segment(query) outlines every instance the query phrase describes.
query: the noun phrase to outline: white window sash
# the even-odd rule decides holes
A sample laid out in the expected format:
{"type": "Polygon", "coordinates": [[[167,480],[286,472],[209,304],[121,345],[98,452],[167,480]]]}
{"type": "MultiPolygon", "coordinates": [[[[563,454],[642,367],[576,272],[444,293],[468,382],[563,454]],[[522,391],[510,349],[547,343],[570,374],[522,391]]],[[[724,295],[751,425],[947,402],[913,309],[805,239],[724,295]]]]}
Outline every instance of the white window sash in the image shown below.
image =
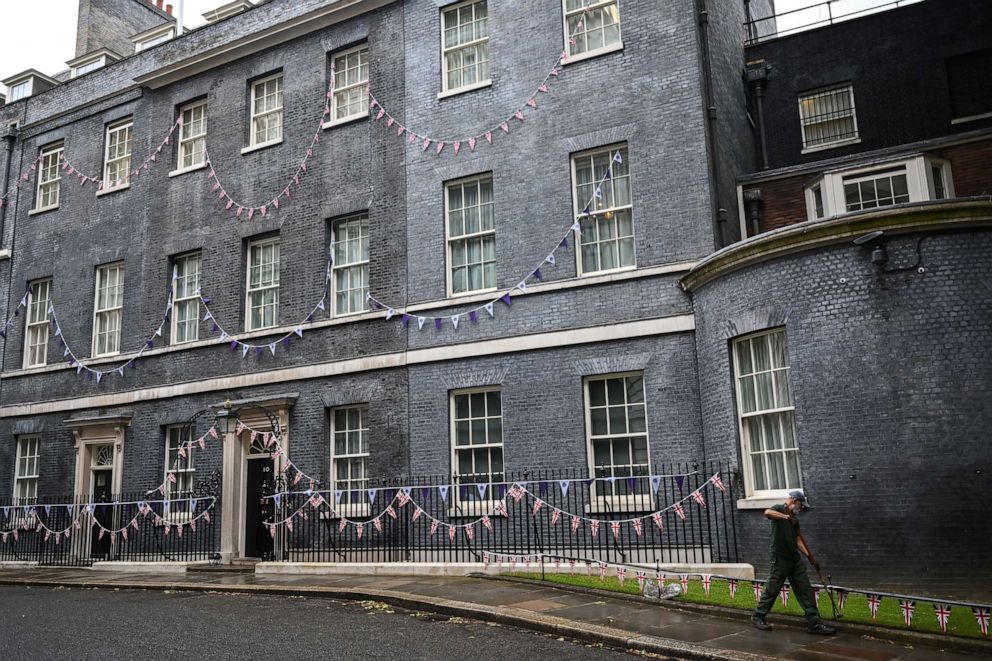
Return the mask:
{"type": "Polygon", "coordinates": [[[106,133],[105,158],[103,184],[104,190],[122,187],[128,184],[130,173],[130,163],[133,151],[133,121],[126,122],[108,126],[106,133]],[[116,166],[117,178],[111,178],[111,166],[116,166]],[[112,145],[116,153],[111,157],[112,145]],[[112,138],[116,138],[116,142],[112,143],[112,138]],[[120,151],[123,144],[124,152],[120,151]]]}
{"type": "Polygon", "coordinates": [[[572,50],[577,47],[571,44],[570,39],[580,34],[589,32],[584,29],[573,32],[569,27],[569,20],[580,14],[586,14],[612,6],[617,6],[617,18],[620,19],[619,4],[618,0],[603,0],[578,9],[568,10],[566,0],[562,0],[563,16],[563,31],[564,47],[570,58],[577,59],[583,59],[614,50],[623,45],[621,21],[618,19],[617,26],[618,38],[616,43],[610,44],[591,50],[572,50]]]}
{"type": "Polygon", "coordinates": [[[205,140],[207,133],[207,103],[204,101],[188,105],[180,109],[180,113],[183,118],[183,124],[180,130],[180,139],[177,168],[179,170],[190,169],[203,164],[206,159],[205,140]],[[192,117],[195,111],[202,108],[201,131],[195,134],[190,133],[194,121],[192,117]],[[186,164],[187,151],[192,163],[186,164]],[[191,119],[187,123],[186,116],[189,112],[191,119]],[[198,150],[198,142],[202,142],[202,148],[198,150]]]}
{"type": "Polygon", "coordinates": [[[284,85],[282,84],[283,74],[279,73],[254,82],[252,85],[251,104],[250,146],[257,146],[276,142],[282,139],[283,128],[281,119],[279,123],[279,135],[270,139],[268,135],[270,128],[267,120],[265,123],[265,140],[258,140],[258,119],[267,119],[278,114],[281,118],[284,107],[284,85]],[[259,112],[256,109],[257,103],[266,97],[265,90],[266,84],[275,81],[280,81],[276,86],[276,91],[273,95],[279,100],[279,106],[259,112]]]}
{"type": "Polygon", "coordinates": [[[815,151],[858,141],[860,136],[857,120],[856,107],[852,85],[844,85],[836,87],[811,91],[799,96],[798,102],[802,135],[802,151],[815,151]],[[838,92],[845,92],[850,108],[843,108],[833,111],[830,116],[808,115],[804,101],[816,99],[824,99],[838,92]],[[826,139],[816,136],[811,129],[836,121],[851,119],[852,125],[851,133],[826,139]]]}
{"type": "MultiPolygon", "coordinates": [[[[489,42],[491,37],[489,29],[489,15],[487,2],[486,27],[486,35],[448,47],[445,42],[445,34],[448,28],[446,24],[446,18],[451,15],[455,16],[454,30],[459,30],[462,25],[460,21],[460,10],[465,7],[485,3],[478,0],[469,0],[458,4],[443,8],[441,12],[441,32],[440,36],[442,72],[442,93],[456,90],[473,88],[491,82],[491,73],[486,78],[477,80],[471,83],[463,83],[456,86],[449,86],[448,76],[449,72],[447,55],[464,50],[474,49],[478,46],[489,42]]],[[[481,60],[472,65],[476,69],[481,64],[481,60]]],[[[472,23],[477,22],[474,8],[472,23]]],[[[487,56],[486,62],[491,64],[491,57],[487,56]]],[[[460,68],[463,72],[466,67],[460,68]]]]}
{"type": "Polygon", "coordinates": [[[55,209],[59,206],[61,174],[60,163],[64,148],[60,146],[42,149],[40,165],[38,169],[35,210],[55,209]]]}
{"type": "MultiPolygon", "coordinates": [[[[346,63],[349,56],[357,54],[360,60],[362,51],[366,52],[366,63],[367,75],[363,80],[338,87],[336,83],[333,92],[330,118],[329,123],[343,122],[358,117],[365,116],[368,112],[368,99],[367,95],[371,62],[368,57],[369,46],[365,44],[335,54],[331,57],[334,64],[332,75],[350,69],[346,66],[342,69],[338,67],[338,60],[346,63]],[[365,92],[360,110],[338,118],[338,110],[342,99],[347,99],[351,96],[347,93],[357,88],[364,88],[365,92]]],[[[357,69],[361,70],[361,63],[357,69]]]]}
{"type": "Polygon", "coordinates": [[[331,248],[334,255],[332,266],[331,288],[332,292],[332,310],[333,316],[347,316],[368,311],[367,296],[362,296],[362,301],[357,309],[342,310],[338,303],[338,295],[344,291],[351,292],[359,290],[358,286],[344,290],[338,289],[338,275],[354,271],[364,271],[362,291],[367,295],[369,286],[369,267],[370,261],[368,227],[368,214],[363,213],[336,220],[332,227],[334,243],[331,248]],[[337,247],[342,245],[349,246],[355,242],[359,244],[360,257],[353,261],[348,261],[348,250],[344,250],[344,256],[337,255],[337,247]],[[354,237],[350,232],[345,240],[341,238],[340,233],[345,226],[350,227],[357,222],[358,234],[354,237]],[[361,227],[364,221],[365,228],[364,240],[361,227]],[[360,249],[364,243],[364,250],[360,249]]]}
{"type": "MultiPolygon", "coordinates": [[[[484,449],[488,454],[491,450],[498,449],[503,452],[505,448],[505,437],[503,431],[503,412],[502,388],[484,387],[451,391],[449,398],[449,415],[451,455],[451,473],[454,482],[459,482],[459,478],[466,477],[477,477],[483,473],[473,473],[469,475],[462,475],[459,470],[458,453],[478,449],[484,449]],[[468,422],[471,427],[471,422],[477,420],[484,420],[486,424],[486,443],[464,444],[458,444],[457,427],[457,422],[468,422]],[[459,418],[457,414],[457,398],[465,396],[470,397],[474,394],[484,394],[486,402],[485,416],[473,416],[470,409],[469,418],[459,418]],[[497,443],[489,442],[488,421],[500,420],[500,433],[501,441],[497,443]],[[496,415],[489,415],[488,398],[489,393],[498,393],[500,401],[500,413],[496,415]]],[[[491,477],[495,474],[505,474],[505,453],[502,460],[503,466],[500,471],[494,472],[490,463],[487,475],[491,477]]],[[[451,502],[455,503],[458,498],[457,492],[451,502]]]]}
{"type": "Polygon", "coordinates": [[[280,243],[279,239],[268,239],[249,243],[248,248],[248,255],[246,273],[246,312],[245,329],[251,331],[278,326],[279,293],[280,281],[279,273],[281,265],[281,254],[280,243]],[[253,256],[254,249],[263,249],[271,246],[275,248],[275,257],[272,262],[274,270],[273,283],[265,285],[252,286],[251,279],[252,268],[255,264],[253,256]],[[258,301],[264,301],[264,292],[274,291],[273,301],[269,303],[262,303],[258,306],[253,305],[253,296],[258,294],[258,301]],[[252,323],[252,309],[262,310],[260,317],[260,325],[255,327],[252,323]],[[264,310],[269,307],[273,308],[273,323],[266,325],[264,310]]]}
{"type": "Polygon", "coordinates": [[[37,367],[47,365],[47,347],[49,339],[49,314],[48,309],[51,303],[51,297],[52,279],[47,279],[33,282],[28,295],[25,319],[26,329],[25,335],[24,362],[25,367],[37,367]],[[41,354],[39,359],[31,359],[37,354],[41,354]],[[40,309],[40,319],[35,313],[40,309]],[[43,291],[45,295],[42,299],[39,295],[43,291]]]}
{"type": "MultiPolygon", "coordinates": [[[[475,239],[492,237],[494,243],[493,250],[495,255],[496,224],[495,219],[495,192],[492,175],[482,175],[450,182],[444,185],[444,220],[446,240],[446,255],[447,259],[446,282],[448,297],[456,297],[497,290],[495,278],[491,286],[455,292],[454,274],[455,268],[453,250],[456,244],[468,242],[475,239]],[[453,211],[450,205],[450,191],[457,188],[462,191],[463,205],[458,209],[462,215],[462,227],[466,226],[465,213],[470,210],[479,215],[480,230],[474,232],[455,234],[451,233],[451,215],[453,211]],[[492,189],[492,200],[485,205],[492,207],[493,225],[491,229],[482,229],[482,210],[481,185],[487,181],[492,189]],[[476,205],[469,207],[464,206],[464,189],[474,187],[478,194],[476,205]]],[[[458,266],[462,268],[471,264],[477,264],[483,268],[483,284],[485,284],[485,267],[488,262],[483,254],[478,262],[466,262],[458,266]]]]}
{"type": "Polygon", "coordinates": [[[13,493],[16,500],[33,501],[37,498],[37,492],[39,477],[40,451],[40,436],[31,435],[18,438],[16,448],[13,493]],[[30,472],[22,472],[22,466],[26,462],[33,462],[34,470],[30,472]],[[25,490],[31,491],[31,495],[23,495],[25,490]]]}
{"type": "MultiPolygon", "coordinates": [[[[581,231],[575,236],[577,273],[580,277],[586,275],[597,275],[637,269],[636,233],[633,214],[633,189],[629,167],[629,147],[625,144],[618,144],[603,148],[599,148],[573,155],[571,159],[573,208],[575,221],[581,225],[584,220],[592,219],[611,213],[614,217],[610,219],[615,225],[619,222],[616,215],[621,212],[630,212],[631,232],[630,236],[633,264],[623,265],[608,269],[598,268],[594,269],[584,263],[582,254],[584,245],[613,243],[617,245],[618,263],[620,241],[629,237],[617,235],[606,239],[599,239],[595,241],[587,241],[584,237],[585,233],[581,231]],[[616,205],[596,209],[596,199],[583,199],[580,195],[578,179],[578,165],[581,160],[590,160],[593,178],[591,182],[593,192],[597,187],[615,186],[613,178],[604,181],[605,172],[595,172],[595,157],[605,154],[610,155],[611,172],[616,154],[621,152],[629,173],[624,177],[627,182],[628,194],[630,202],[625,205],[616,205]],[[592,212],[588,217],[583,212],[588,203],[592,212]]],[[[615,203],[617,197],[615,191],[611,188],[612,199],[615,203]]]]}
{"type": "MultiPolygon", "coordinates": [[[[643,439],[645,444],[646,462],[635,462],[632,452],[626,465],[613,463],[603,467],[613,471],[619,467],[625,467],[631,470],[639,466],[646,466],[646,474],[642,476],[630,476],[636,479],[649,476],[651,469],[650,432],[647,411],[647,385],[643,372],[634,371],[586,377],[583,381],[584,409],[588,465],[590,477],[597,478],[597,468],[594,441],[611,441],[615,439],[643,439]],[[607,405],[593,407],[591,402],[590,385],[595,382],[607,382],[616,379],[622,380],[624,385],[624,407],[627,432],[614,434],[593,434],[592,413],[594,409],[611,409],[607,398],[607,405]],[[630,432],[629,410],[633,405],[644,409],[644,432],[630,432]],[[627,379],[632,377],[641,378],[643,399],[640,403],[630,403],[627,391],[627,379]]],[[[597,495],[601,500],[602,496],[597,495]]]]}
{"type": "Polygon", "coordinates": [[[123,264],[115,264],[101,267],[97,269],[96,287],[94,305],[93,338],[92,355],[96,357],[120,354],[120,343],[122,331],[122,322],[124,283],[124,271],[123,264]],[[117,275],[116,284],[112,288],[120,290],[119,295],[120,301],[113,304],[101,306],[101,291],[105,292],[108,297],[111,287],[106,284],[110,273],[116,271],[117,275]],[[103,346],[101,351],[101,339],[103,346]]]}
{"type": "Polygon", "coordinates": [[[170,335],[170,344],[180,344],[199,340],[199,291],[202,261],[202,255],[198,252],[177,257],[175,261],[177,276],[173,293],[173,305],[170,335]],[[187,307],[193,307],[193,314],[187,318],[187,328],[191,328],[193,332],[187,331],[187,337],[178,340],[180,320],[179,309],[187,307]],[[190,279],[189,265],[194,262],[196,269],[192,284],[184,287],[185,295],[180,295],[180,282],[185,279],[190,279]],[[184,265],[184,269],[179,269],[180,263],[184,265]]]}

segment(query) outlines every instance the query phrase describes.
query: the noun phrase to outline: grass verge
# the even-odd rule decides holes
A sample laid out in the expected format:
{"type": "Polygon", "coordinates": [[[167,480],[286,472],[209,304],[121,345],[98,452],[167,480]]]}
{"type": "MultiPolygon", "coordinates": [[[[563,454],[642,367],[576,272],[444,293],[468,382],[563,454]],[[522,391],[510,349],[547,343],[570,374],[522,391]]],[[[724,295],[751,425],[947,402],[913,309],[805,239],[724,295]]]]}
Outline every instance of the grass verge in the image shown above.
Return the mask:
{"type": "MultiPolygon", "coordinates": [[[[911,627],[906,628],[898,600],[891,598],[883,598],[875,619],[871,618],[866,596],[859,594],[849,594],[843,609],[841,622],[847,622],[936,634],[941,633],[932,603],[917,601],[911,627]]],[[[704,592],[701,580],[689,580],[688,592],[670,601],[720,606],[751,611],[757,604],[750,581],[738,581],[735,597],[731,600],[728,581],[713,579],[708,596],[704,592]]],[[[613,575],[601,580],[595,575],[545,573],[545,582],[637,595],[641,594],[636,578],[628,576],[623,585],[613,575]]],[[[953,607],[948,621],[947,635],[969,638],[985,639],[971,610],[964,607],[953,607]]],[[[786,606],[782,605],[781,599],[777,600],[772,612],[803,617],[803,611],[791,591],[786,606]]],[[[822,619],[829,621],[833,619],[830,601],[826,593],[821,592],[819,608],[822,619]]],[[[540,573],[516,573],[508,574],[520,578],[541,581],[540,573]]],[[[672,576],[665,583],[672,583],[672,576]]]]}

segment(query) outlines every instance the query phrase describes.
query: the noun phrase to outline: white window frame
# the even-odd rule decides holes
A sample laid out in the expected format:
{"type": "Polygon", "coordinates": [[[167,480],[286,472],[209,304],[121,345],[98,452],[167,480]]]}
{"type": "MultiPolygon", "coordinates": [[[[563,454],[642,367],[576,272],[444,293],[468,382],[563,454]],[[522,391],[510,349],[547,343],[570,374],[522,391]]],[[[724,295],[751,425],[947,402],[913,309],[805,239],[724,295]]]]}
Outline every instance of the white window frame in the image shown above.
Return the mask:
{"type": "MultiPolygon", "coordinates": [[[[644,476],[614,476],[618,482],[631,478],[648,481],[652,468],[650,436],[647,411],[647,381],[643,371],[628,371],[587,376],[583,378],[583,397],[586,449],[589,474],[591,478],[598,478],[595,454],[594,441],[610,440],[614,437],[621,438],[643,437],[647,459],[647,467],[644,476]],[[644,432],[630,432],[629,416],[626,416],[627,433],[598,435],[593,433],[590,387],[591,382],[624,379],[624,410],[628,414],[629,408],[626,379],[634,377],[641,378],[644,415],[644,432]]],[[[652,499],[648,488],[635,495],[627,494],[618,495],[614,493],[609,495],[599,494],[599,486],[609,484],[597,480],[591,491],[591,501],[586,510],[590,513],[599,513],[611,511],[645,511],[651,508],[652,499]]],[[[632,452],[629,465],[632,473],[635,465],[632,452]]],[[[647,487],[646,483],[641,487],[647,487]]]]}
{"type": "MultiPolygon", "coordinates": [[[[276,73],[251,82],[249,137],[249,149],[255,149],[281,143],[283,139],[284,123],[284,107],[285,97],[284,72],[276,73]],[[278,81],[276,94],[279,98],[279,106],[260,112],[256,112],[256,102],[259,98],[259,90],[264,88],[266,84],[274,81],[278,81]],[[272,116],[278,114],[279,119],[279,127],[278,136],[261,142],[257,141],[256,120],[260,118],[272,116]]],[[[268,125],[265,132],[268,133],[268,125]]]]}
{"type": "Polygon", "coordinates": [[[180,114],[184,121],[180,129],[180,134],[177,152],[177,169],[172,174],[177,174],[202,168],[206,165],[206,139],[208,127],[208,108],[206,98],[185,105],[180,108],[180,114]],[[202,131],[195,134],[191,134],[193,123],[192,115],[197,109],[202,109],[202,131]],[[187,147],[191,150],[192,162],[188,165],[184,165],[187,147]],[[199,147],[199,160],[194,159],[198,152],[197,147],[199,147]],[[187,113],[192,117],[187,121],[187,113]]]}
{"type": "Polygon", "coordinates": [[[37,182],[34,208],[30,210],[32,214],[57,209],[60,203],[61,162],[64,151],[63,143],[45,147],[40,150],[40,160],[37,170],[37,182]],[[45,199],[49,191],[53,191],[50,195],[55,199],[45,204],[45,199]]]}
{"type": "MultiPolygon", "coordinates": [[[[609,269],[588,270],[583,262],[582,252],[584,232],[580,231],[578,236],[574,237],[577,271],[578,276],[600,275],[637,269],[637,236],[634,224],[633,187],[631,182],[632,174],[629,167],[629,146],[626,142],[588,150],[570,155],[570,164],[572,180],[573,218],[581,225],[586,217],[583,213],[586,204],[589,204],[593,212],[592,217],[623,211],[629,211],[631,219],[631,237],[633,264],[609,269]],[[627,173],[629,204],[625,205],[598,208],[596,199],[582,199],[579,194],[577,176],[577,160],[583,158],[593,158],[604,153],[609,154],[612,160],[621,150],[627,173]]],[[[603,181],[602,186],[615,186],[615,176],[603,181]]],[[[599,182],[606,172],[594,172],[594,182],[599,182]]],[[[616,241],[618,249],[617,257],[619,263],[619,237],[611,240],[616,241]]],[[[611,160],[611,168],[616,164],[611,160]]],[[[615,193],[610,195],[615,199],[615,193]]]]}
{"type": "MultiPolygon", "coordinates": [[[[325,128],[343,124],[368,117],[368,93],[371,62],[369,55],[369,46],[367,42],[353,47],[331,54],[332,68],[332,74],[335,78],[334,87],[330,106],[331,110],[329,118],[324,124],[325,128]],[[366,77],[355,83],[338,86],[337,75],[343,75],[346,70],[339,67],[339,60],[346,61],[349,56],[357,54],[360,61],[363,51],[365,55],[366,77]],[[357,88],[362,90],[361,97],[362,101],[360,110],[339,118],[337,115],[338,109],[341,105],[340,96],[357,88]]],[[[359,74],[361,70],[361,64],[359,64],[359,74]]]]}
{"type": "Polygon", "coordinates": [[[52,277],[33,281],[28,295],[25,318],[25,334],[23,364],[25,368],[46,366],[47,362],[47,352],[49,341],[49,310],[53,281],[52,277]],[[41,354],[41,359],[37,361],[32,361],[32,350],[36,346],[41,354]],[[45,294],[44,299],[39,296],[40,292],[45,294]],[[33,337],[37,337],[38,341],[33,341],[33,337]]]}
{"type": "MultiPolygon", "coordinates": [[[[281,243],[279,237],[271,237],[248,242],[246,265],[246,285],[245,328],[248,332],[261,330],[278,326],[279,297],[281,258],[281,243]],[[252,253],[252,248],[261,248],[270,245],[275,246],[276,252],[274,278],[273,283],[252,289],[251,282],[251,272],[253,264],[252,253]],[[251,322],[252,314],[252,294],[271,290],[275,291],[273,304],[274,309],[273,324],[254,327],[251,322]]],[[[264,324],[264,313],[262,319],[264,324]]]]}
{"type": "Polygon", "coordinates": [[[39,483],[40,447],[41,436],[35,433],[17,436],[13,488],[12,494],[16,505],[30,505],[36,503],[39,483]],[[33,460],[34,468],[33,472],[22,473],[22,462],[33,460]],[[34,495],[23,496],[20,495],[22,484],[30,485],[29,489],[34,495]],[[27,452],[33,448],[33,455],[27,452]],[[31,448],[25,447],[33,443],[31,448]]]}
{"type": "Polygon", "coordinates": [[[77,64],[71,68],[71,78],[75,78],[97,70],[107,65],[106,55],[100,55],[88,60],[87,60],[77,64]]]}
{"type": "Polygon", "coordinates": [[[173,261],[176,274],[173,291],[173,307],[171,317],[170,344],[174,345],[192,342],[199,340],[199,301],[200,279],[202,271],[202,251],[195,251],[176,256],[173,261]],[[179,340],[179,310],[190,306],[193,311],[191,316],[187,317],[193,330],[193,336],[179,340]],[[196,259],[196,269],[195,276],[191,277],[188,268],[190,261],[196,259]],[[194,280],[187,284],[188,280],[194,280]]]}
{"type": "MultiPolygon", "coordinates": [[[[465,516],[479,516],[491,513],[497,499],[494,495],[494,490],[498,484],[505,482],[506,469],[505,452],[506,439],[503,412],[502,387],[497,385],[453,390],[449,391],[449,442],[452,488],[455,492],[449,496],[449,509],[465,516]],[[459,450],[473,452],[482,448],[487,451],[490,470],[488,474],[490,479],[485,500],[479,500],[477,492],[470,492],[468,500],[462,500],[459,466],[458,457],[459,450]],[[473,417],[470,409],[468,421],[471,435],[471,421],[482,419],[486,421],[486,443],[480,444],[457,445],[457,422],[462,419],[457,417],[456,398],[462,396],[468,396],[470,401],[473,394],[483,394],[485,403],[485,415],[481,418],[477,416],[473,417]],[[498,418],[500,422],[500,442],[496,443],[489,442],[488,420],[498,418]],[[493,481],[492,460],[493,449],[499,449],[501,456],[502,470],[494,475],[503,475],[500,479],[493,481]],[[488,397],[489,393],[495,393],[499,396],[500,412],[498,416],[490,415],[488,397]]],[[[475,491],[475,485],[468,488],[475,491]]]]}
{"type": "Polygon", "coordinates": [[[578,10],[568,11],[567,6],[567,0],[562,0],[562,17],[564,48],[568,55],[563,64],[580,61],[623,49],[622,19],[620,13],[619,0],[592,0],[591,4],[578,10]],[[617,28],[619,37],[617,42],[593,50],[580,52],[573,52],[574,46],[569,42],[572,34],[568,24],[569,18],[578,14],[583,14],[587,18],[589,12],[604,8],[611,5],[616,5],[618,18],[617,28]]]}
{"type": "MultiPolygon", "coordinates": [[[[344,491],[340,503],[335,496],[333,508],[335,515],[339,517],[361,517],[369,515],[370,507],[367,490],[369,483],[368,463],[370,455],[368,422],[369,404],[353,404],[330,409],[330,480],[332,494],[340,489],[344,491]],[[341,489],[337,475],[337,461],[347,461],[350,469],[351,461],[361,460],[363,477],[360,481],[365,485],[361,489],[341,489]],[[360,439],[358,453],[337,454],[335,443],[337,433],[358,432],[360,439]],[[347,411],[357,410],[359,414],[359,427],[355,429],[348,427],[342,430],[337,428],[336,413],[347,411]],[[358,491],[358,502],[350,502],[351,491],[358,491]]],[[[352,480],[349,472],[348,485],[359,480],[352,480]]]]}
{"type": "Polygon", "coordinates": [[[861,142],[856,110],[856,105],[852,84],[851,82],[806,91],[798,95],[798,103],[802,143],[801,154],[811,153],[835,148],[846,145],[856,144],[861,142]],[[853,128],[853,134],[837,138],[827,142],[823,142],[807,147],[807,127],[821,124],[827,120],[814,121],[804,116],[804,100],[806,100],[842,90],[847,91],[851,104],[850,114],[837,117],[831,119],[842,119],[848,117],[852,118],[853,128]]]}
{"type": "Polygon", "coordinates": [[[131,159],[133,154],[133,117],[107,125],[105,133],[105,146],[103,176],[103,192],[127,188],[129,184],[131,159]],[[117,154],[111,159],[111,136],[120,132],[124,132],[127,149],[126,154],[122,155],[117,154]],[[124,175],[123,179],[110,180],[110,168],[111,164],[121,164],[124,175]]]}
{"type": "MultiPolygon", "coordinates": [[[[905,168],[910,203],[930,201],[936,201],[932,167],[939,167],[944,181],[944,199],[955,198],[954,186],[951,165],[947,160],[923,154],[915,154],[884,162],[876,162],[869,166],[857,166],[828,171],[808,185],[805,189],[807,214],[807,220],[816,220],[813,192],[815,188],[820,187],[823,201],[823,218],[827,218],[847,214],[844,190],[844,183],[856,177],[871,177],[873,173],[880,173],[901,168],[905,168]]],[[[876,211],[890,207],[877,207],[860,212],[876,211]]]]}
{"type": "MultiPolygon", "coordinates": [[[[776,368],[742,375],[739,368],[738,348],[743,342],[780,333],[784,335],[786,343],[786,352],[788,360],[788,336],[784,327],[778,327],[734,338],[731,343],[730,357],[732,362],[736,412],[745,487],[745,499],[764,501],[781,502],[788,494],[789,490],[802,488],[802,465],[799,459],[800,452],[798,433],[795,418],[795,399],[791,381],[791,360],[786,368],[776,368]],[[794,451],[797,457],[797,469],[799,484],[789,485],[783,489],[756,489],[750,448],[750,440],[744,420],[748,418],[781,413],[791,413],[791,420],[796,446],[794,451]],[[792,403],[787,406],[775,407],[747,413],[743,411],[741,384],[742,378],[765,372],[773,373],[777,371],[786,371],[792,403]]],[[[771,451],[762,451],[761,454],[769,454],[771,451]]],[[[752,355],[752,370],[754,364],[752,355]]]]}
{"type": "MultiPolygon", "coordinates": [[[[183,424],[167,426],[165,436],[164,483],[166,487],[165,499],[175,499],[180,494],[188,494],[194,490],[196,473],[192,448],[188,445],[186,449],[186,458],[179,457],[177,452],[175,458],[178,460],[174,469],[171,455],[173,448],[177,451],[182,444],[191,440],[194,430],[192,426],[183,424]],[[174,484],[168,479],[170,474],[176,474],[176,483],[174,484]],[[182,437],[183,428],[187,430],[187,439],[182,437]]],[[[190,513],[180,510],[174,510],[169,513],[187,519],[190,513]]]]}
{"type": "MultiPolygon", "coordinates": [[[[465,92],[486,87],[491,85],[491,71],[492,61],[490,45],[491,33],[489,26],[490,15],[488,5],[488,0],[466,0],[462,2],[440,8],[440,34],[442,87],[439,97],[465,92]],[[453,13],[457,14],[463,7],[486,4],[486,36],[450,47],[445,46],[445,17],[453,13]],[[454,87],[448,87],[448,70],[447,55],[452,52],[480,46],[486,45],[486,62],[490,74],[484,79],[478,80],[474,83],[464,84],[454,87]]],[[[479,20],[473,18],[473,22],[479,20]]],[[[475,66],[479,66],[478,61],[475,66]]],[[[475,13],[473,8],[473,17],[475,13]]]]}
{"type": "MultiPolygon", "coordinates": [[[[332,245],[333,253],[331,289],[332,295],[332,316],[337,317],[350,316],[368,311],[368,300],[370,267],[369,262],[369,212],[364,212],[336,219],[332,223],[332,245]],[[346,273],[353,274],[356,269],[364,272],[364,284],[360,307],[356,309],[343,310],[338,304],[338,294],[342,291],[338,285],[338,276],[346,273]],[[348,237],[342,241],[339,235],[341,225],[359,222],[359,236],[355,238],[348,237]],[[348,246],[355,241],[359,241],[359,253],[364,245],[364,256],[353,262],[347,260],[348,246]]],[[[354,291],[358,288],[352,287],[346,291],[354,291]]]]}
{"type": "MultiPolygon", "coordinates": [[[[495,190],[492,173],[485,173],[444,183],[444,216],[446,259],[446,289],[448,298],[452,298],[496,291],[498,284],[498,276],[495,257],[496,245],[495,190]],[[492,236],[493,246],[493,281],[492,286],[455,292],[454,283],[453,244],[457,242],[466,242],[476,239],[480,240],[492,236]],[[489,204],[492,208],[493,223],[491,229],[482,230],[482,208],[481,195],[478,196],[479,203],[475,208],[479,215],[479,231],[452,236],[450,226],[452,210],[450,206],[449,191],[456,186],[462,188],[462,198],[464,202],[464,189],[466,185],[474,185],[481,190],[481,184],[488,180],[492,193],[492,199],[489,204]]],[[[482,251],[482,261],[483,285],[485,285],[485,266],[487,261],[482,251]]],[[[464,229],[464,215],[466,208],[463,203],[461,209],[464,229]]]]}
{"type": "Polygon", "coordinates": [[[175,38],[175,25],[167,24],[161,28],[145,32],[140,35],[140,38],[132,37],[132,40],[135,46],[135,53],[137,53],[175,38]]]}
{"type": "Polygon", "coordinates": [[[29,97],[33,94],[33,78],[29,78],[12,84],[7,88],[8,93],[6,103],[10,103],[29,97]]]}
{"type": "Polygon", "coordinates": [[[123,319],[123,302],[125,282],[125,275],[124,262],[116,262],[96,267],[93,325],[92,356],[97,357],[118,355],[120,351],[123,319]],[[120,290],[120,303],[116,305],[100,308],[100,290],[110,288],[101,286],[111,270],[118,270],[118,281],[120,290]],[[109,335],[109,333],[100,333],[98,324],[102,315],[107,315],[108,319],[116,317],[117,321],[116,334],[116,348],[111,351],[98,352],[100,335],[109,335]]]}

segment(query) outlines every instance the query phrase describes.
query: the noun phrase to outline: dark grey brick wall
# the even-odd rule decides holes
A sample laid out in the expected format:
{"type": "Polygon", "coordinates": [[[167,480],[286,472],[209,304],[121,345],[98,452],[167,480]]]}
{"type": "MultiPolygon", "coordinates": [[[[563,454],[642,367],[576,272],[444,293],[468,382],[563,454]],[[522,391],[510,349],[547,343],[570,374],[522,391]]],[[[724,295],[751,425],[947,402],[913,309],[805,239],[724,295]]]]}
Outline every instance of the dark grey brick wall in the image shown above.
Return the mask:
{"type": "Polygon", "coordinates": [[[992,118],[954,125],[946,66],[946,58],[990,48],[988,36],[992,28],[992,5],[982,0],[965,0],[951,3],[929,0],[761,43],[746,49],[747,61],[763,60],[771,67],[764,97],[764,108],[770,168],[774,168],[854,154],[992,126],[992,118]],[[801,155],[802,142],[797,95],[812,89],[852,81],[861,143],[801,155]]]}
{"type": "Polygon", "coordinates": [[[104,47],[124,56],[134,53],[134,44],[131,40],[132,36],[162,25],[169,20],[162,12],[144,0],[80,0],[78,12],[75,58],[104,47]]]}
{"type": "MultiPolygon", "coordinates": [[[[732,337],[783,325],[787,333],[803,485],[816,507],[804,518],[806,534],[815,553],[839,584],[924,587],[934,591],[992,580],[986,550],[992,527],[980,511],[988,493],[988,431],[992,423],[988,404],[992,365],[987,348],[992,340],[992,291],[982,284],[992,259],[992,233],[978,231],[926,236],[922,246],[924,272],[882,274],[870,262],[868,252],[849,244],[782,258],[736,272],[703,286],[694,296],[697,325],[696,339],[707,459],[741,457],[729,349],[732,337]]],[[[744,558],[764,572],[768,530],[760,510],[739,512],[739,540],[744,558]]],[[[916,235],[890,241],[890,267],[914,263],[916,235]]]]}

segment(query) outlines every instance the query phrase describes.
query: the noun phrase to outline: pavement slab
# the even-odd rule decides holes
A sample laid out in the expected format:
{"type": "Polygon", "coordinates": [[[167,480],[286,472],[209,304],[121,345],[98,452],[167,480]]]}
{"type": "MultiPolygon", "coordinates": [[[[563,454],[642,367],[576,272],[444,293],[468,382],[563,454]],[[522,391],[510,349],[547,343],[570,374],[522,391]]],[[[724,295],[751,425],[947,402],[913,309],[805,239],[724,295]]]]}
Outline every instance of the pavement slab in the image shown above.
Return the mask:
{"type": "Polygon", "coordinates": [[[91,586],[103,588],[235,592],[318,598],[328,601],[377,601],[401,607],[514,626],[521,626],[563,637],[597,642],[623,649],[642,649],[674,658],[737,661],[788,659],[817,661],[959,661],[992,658],[992,647],[971,643],[971,649],[953,646],[955,641],[922,637],[912,644],[901,644],[845,632],[829,639],[810,635],[801,628],[771,617],[775,631],[757,632],[745,617],[727,615],[714,610],[705,612],[600,593],[564,590],[548,584],[514,582],[476,577],[426,577],[194,573],[184,574],[144,574],[81,570],[42,570],[0,570],[0,584],[91,586]]]}

